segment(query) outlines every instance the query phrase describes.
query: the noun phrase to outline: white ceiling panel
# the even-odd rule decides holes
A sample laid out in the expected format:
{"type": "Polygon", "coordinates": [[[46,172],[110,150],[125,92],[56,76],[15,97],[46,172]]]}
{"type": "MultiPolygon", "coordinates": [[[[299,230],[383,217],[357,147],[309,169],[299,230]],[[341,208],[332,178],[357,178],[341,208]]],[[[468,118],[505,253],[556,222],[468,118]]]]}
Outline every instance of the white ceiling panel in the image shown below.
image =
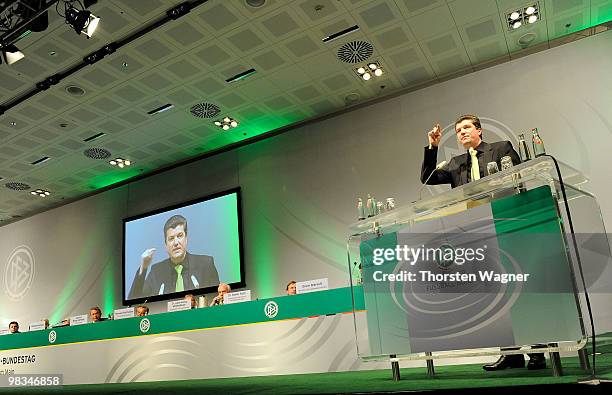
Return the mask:
{"type": "MultiPolygon", "coordinates": [[[[527,5],[523,0],[480,1],[476,0],[269,0],[258,9],[241,0],[227,1],[211,0],[191,10],[186,16],[168,22],[111,53],[96,63],[84,67],[18,105],[11,105],[21,94],[35,89],[36,83],[80,64],[84,58],[111,42],[119,42],[154,21],[159,21],[181,0],[108,0],[92,6],[92,12],[101,18],[98,31],[89,40],[73,31],[53,9],[49,14],[49,28],[43,33],[30,33],[15,43],[27,57],[10,66],[0,64],[0,104],[9,108],[0,118],[0,176],[3,181],[27,182],[52,189],[53,199],[35,200],[27,193],[0,188],[0,219],[5,223],[15,220],[12,215],[30,215],[106,185],[103,179],[120,178],[122,172],[103,161],[86,158],[82,152],[88,148],[106,148],[114,155],[127,155],[136,162],[138,170],[127,170],[131,175],[143,174],[270,131],[394,94],[401,90],[409,91],[534,52],[578,38],[576,31],[607,20],[612,13],[612,0],[539,0],[541,21],[510,31],[507,26],[506,12],[527,5]],[[347,63],[338,57],[338,49],[350,42],[352,47],[345,55],[360,56],[364,61],[380,61],[385,72],[382,77],[365,82],[353,72],[358,63],[347,63]],[[202,104],[219,106],[219,114],[210,118],[197,118],[190,113],[191,106],[202,104]],[[240,127],[225,133],[212,122],[227,114],[239,119],[240,127]],[[358,24],[359,30],[324,43],[322,38],[358,24]],[[224,80],[254,67],[257,73],[230,84],[224,80]],[[175,106],[168,111],[150,116],[147,112],[166,104],[175,106]],[[69,94],[68,86],[82,87],[83,95],[69,94]],[[51,159],[36,167],[30,163],[46,155],[51,159]],[[359,45],[373,48],[370,56],[354,47],[359,45]],[[101,132],[106,134],[89,143],[83,140],[101,132]]],[[[591,30],[581,31],[582,36],[592,35],[591,30]]]]}

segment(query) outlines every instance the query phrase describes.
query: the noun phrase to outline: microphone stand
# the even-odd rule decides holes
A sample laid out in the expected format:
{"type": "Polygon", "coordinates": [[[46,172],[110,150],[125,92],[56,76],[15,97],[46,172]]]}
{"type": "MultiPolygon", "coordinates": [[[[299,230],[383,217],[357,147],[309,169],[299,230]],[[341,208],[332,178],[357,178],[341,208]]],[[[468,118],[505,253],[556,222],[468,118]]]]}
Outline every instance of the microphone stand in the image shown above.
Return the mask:
{"type": "Polygon", "coordinates": [[[422,192],[425,187],[435,172],[445,167],[447,163],[446,161],[443,161],[434,168],[436,169],[433,170],[425,181],[422,187],[420,188],[419,193],[419,200],[421,200],[422,196],[422,192]]]}

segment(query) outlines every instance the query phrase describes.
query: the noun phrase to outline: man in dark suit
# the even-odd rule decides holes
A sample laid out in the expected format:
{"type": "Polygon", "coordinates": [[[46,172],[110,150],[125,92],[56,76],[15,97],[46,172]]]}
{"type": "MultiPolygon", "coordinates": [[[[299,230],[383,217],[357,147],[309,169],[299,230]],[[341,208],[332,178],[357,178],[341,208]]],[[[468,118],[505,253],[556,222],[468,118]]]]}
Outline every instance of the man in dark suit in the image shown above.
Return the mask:
{"type": "MultiPolygon", "coordinates": [[[[486,176],[485,170],[488,162],[496,162],[501,169],[500,160],[505,156],[510,156],[514,165],[520,163],[520,158],[509,141],[490,143],[482,142],[482,130],[479,118],[473,115],[463,115],[455,121],[455,130],[458,141],[468,152],[452,158],[444,168],[436,170],[438,145],[441,139],[441,127],[437,123],[428,134],[429,146],[425,147],[424,156],[421,173],[421,182],[425,183],[428,178],[427,184],[433,185],[440,184],[450,184],[454,188],[479,179],[486,176]]],[[[492,371],[526,366],[523,355],[519,354],[501,356],[495,363],[483,366],[484,370],[492,371]]],[[[541,369],[546,367],[544,354],[540,353],[529,354],[530,358],[528,365],[528,369],[541,369]]]]}
{"type": "Polygon", "coordinates": [[[133,299],[172,293],[201,288],[216,286],[219,282],[219,276],[212,256],[191,254],[187,252],[188,233],[187,220],[182,216],[176,215],[168,219],[164,227],[164,235],[165,245],[169,258],[154,264],[147,275],[147,270],[152,260],[155,249],[149,249],[143,252],[140,268],[136,272],[129,295],[129,299],[133,299]]]}
{"type": "Polygon", "coordinates": [[[459,142],[468,152],[452,158],[447,166],[432,173],[436,167],[438,147],[441,137],[441,131],[439,123],[428,133],[429,146],[425,147],[424,158],[421,173],[421,182],[424,183],[431,174],[431,178],[426,183],[431,185],[444,184],[451,184],[452,188],[465,184],[475,179],[479,179],[485,176],[486,167],[489,162],[496,162],[501,169],[500,159],[505,156],[510,156],[514,165],[520,163],[520,158],[509,141],[490,143],[482,142],[482,131],[479,118],[472,115],[464,115],[455,122],[455,131],[459,142]],[[477,169],[473,166],[471,158],[474,154],[477,158],[478,168],[477,173],[472,174],[472,168],[477,169]]]}
{"type": "Polygon", "coordinates": [[[103,317],[102,316],[101,309],[97,306],[95,306],[90,308],[89,314],[90,318],[90,322],[94,323],[98,322],[105,321],[108,319],[103,317]]]}
{"type": "Polygon", "coordinates": [[[20,333],[19,330],[19,324],[15,321],[11,321],[9,325],[9,333],[13,334],[16,333],[20,333]]]}

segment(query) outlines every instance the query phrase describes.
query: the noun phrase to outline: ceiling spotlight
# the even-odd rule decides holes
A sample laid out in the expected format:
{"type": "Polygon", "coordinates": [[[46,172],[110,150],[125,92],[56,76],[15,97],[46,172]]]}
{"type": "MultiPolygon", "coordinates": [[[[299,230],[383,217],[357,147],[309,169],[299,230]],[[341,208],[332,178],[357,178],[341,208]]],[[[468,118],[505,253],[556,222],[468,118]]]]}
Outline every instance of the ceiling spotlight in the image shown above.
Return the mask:
{"type": "Polygon", "coordinates": [[[46,197],[50,196],[51,193],[49,191],[41,189],[37,189],[32,191],[31,190],[31,195],[42,197],[46,197]]]}
{"type": "Polygon", "coordinates": [[[127,166],[129,166],[133,163],[129,160],[128,160],[121,158],[115,158],[117,159],[110,160],[109,163],[110,164],[113,166],[118,166],[119,168],[123,168],[127,166]]]}
{"type": "Polygon", "coordinates": [[[533,2],[535,3],[528,4],[516,10],[512,10],[506,13],[508,29],[512,31],[528,24],[532,24],[540,20],[539,7],[539,2],[533,2]]]}
{"type": "Polygon", "coordinates": [[[384,72],[384,71],[381,65],[378,61],[371,61],[365,65],[356,67],[354,70],[356,73],[362,80],[367,81],[374,77],[380,77],[384,72]]]}
{"type": "Polygon", "coordinates": [[[1,56],[0,63],[4,62],[8,65],[11,65],[24,58],[25,56],[16,46],[12,44],[4,46],[0,44],[1,56]]]}
{"type": "Polygon", "coordinates": [[[228,116],[226,116],[221,120],[214,121],[214,124],[224,130],[228,130],[231,128],[236,128],[239,124],[237,120],[232,118],[228,116]]]}
{"type": "Polygon", "coordinates": [[[68,3],[66,3],[66,8],[65,13],[66,23],[72,26],[76,33],[78,34],[82,33],[89,37],[91,37],[95,31],[100,20],[100,19],[87,10],[78,10],[72,6],[68,6],[68,3]]]}

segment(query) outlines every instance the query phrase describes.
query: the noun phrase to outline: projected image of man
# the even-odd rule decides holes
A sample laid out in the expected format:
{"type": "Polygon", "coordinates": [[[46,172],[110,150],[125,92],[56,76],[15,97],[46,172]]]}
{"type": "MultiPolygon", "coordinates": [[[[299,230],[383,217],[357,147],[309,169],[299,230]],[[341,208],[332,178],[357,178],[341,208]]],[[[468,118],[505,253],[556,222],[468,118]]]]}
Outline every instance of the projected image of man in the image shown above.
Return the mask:
{"type": "Polygon", "coordinates": [[[164,226],[164,240],[168,258],[152,265],[149,269],[155,253],[155,248],[148,249],[142,253],[140,266],[135,275],[129,295],[129,299],[143,298],[155,295],[160,295],[213,286],[219,284],[219,276],[212,256],[190,254],[187,249],[188,243],[188,230],[187,221],[182,215],[175,215],[168,219],[164,226]]]}

